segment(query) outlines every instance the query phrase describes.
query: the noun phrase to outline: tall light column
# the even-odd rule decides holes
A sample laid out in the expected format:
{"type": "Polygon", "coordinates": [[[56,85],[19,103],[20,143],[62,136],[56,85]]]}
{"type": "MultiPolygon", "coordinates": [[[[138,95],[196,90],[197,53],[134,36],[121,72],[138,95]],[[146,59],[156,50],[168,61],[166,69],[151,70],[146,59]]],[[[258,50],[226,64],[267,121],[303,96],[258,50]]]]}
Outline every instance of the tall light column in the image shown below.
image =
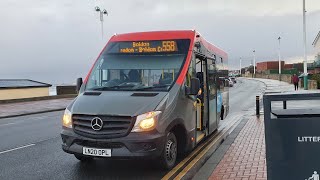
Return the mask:
{"type": "Polygon", "coordinates": [[[253,61],[254,73],[254,77],[256,73],[256,63],[255,54],[255,50],[253,50],[253,61]]]}
{"type": "Polygon", "coordinates": [[[279,41],[281,41],[281,37],[278,37],[279,45],[278,50],[278,54],[279,68],[279,75],[281,75],[281,48],[280,50],[281,46],[281,42],[279,41]]]}
{"type": "Polygon", "coordinates": [[[104,20],[103,16],[106,15],[108,16],[108,13],[106,9],[105,9],[101,11],[100,8],[101,7],[96,6],[95,9],[95,11],[100,13],[101,30],[102,38],[103,40],[104,31],[103,24],[104,20]]]}
{"type": "Polygon", "coordinates": [[[308,89],[308,85],[307,68],[307,60],[306,39],[306,15],[305,0],[303,0],[303,33],[304,49],[304,89],[306,90],[308,89]]]}
{"type": "Polygon", "coordinates": [[[240,74],[240,78],[242,75],[241,71],[242,67],[242,58],[240,56],[240,72],[239,70],[240,74]]]}

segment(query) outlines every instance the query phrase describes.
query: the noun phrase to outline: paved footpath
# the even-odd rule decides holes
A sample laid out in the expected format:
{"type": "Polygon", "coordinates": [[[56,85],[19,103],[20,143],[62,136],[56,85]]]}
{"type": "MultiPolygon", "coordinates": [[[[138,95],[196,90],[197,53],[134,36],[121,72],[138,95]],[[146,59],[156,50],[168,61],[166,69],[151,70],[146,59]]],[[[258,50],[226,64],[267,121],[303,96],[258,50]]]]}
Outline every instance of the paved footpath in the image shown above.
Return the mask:
{"type": "MultiPolygon", "coordinates": [[[[221,145],[194,177],[193,179],[198,180],[206,179],[217,180],[267,180],[265,148],[264,125],[263,115],[261,113],[260,118],[250,115],[244,116],[242,121],[234,131],[230,135],[225,142],[221,144],[221,145]]],[[[293,85],[288,83],[275,80],[265,79],[253,79],[249,79],[263,82],[266,86],[264,93],[268,94],[271,93],[285,93],[294,91],[293,85]]],[[[299,90],[300,93],[307,93],[312,91],[299,90]]],[[[319,90],[313,90],[313,92],[320,92],[319,90]]]]}
{"type": "Polygon", "coordinates": [[[234,179],[235,180],[239,179],[240,180],[252,179],[257,180],[263,180],[267,179],[266,167],[265,152],[264,129],[264,123],[262,118],[250,117],[243,128],[237,137],[231,145],[221,161],[212,173],[209,179],[216,180],[221,180],[223,179],[230,180],[234,179]]]}
{"type": "MultiPolygon", "coordinates": [[[[280,93],[293,92],[294,90],[294,85],[286,82],[275,80],[270,79],[252,78],[246,78],[249,79],[263,82],[266,86],[266,91],[264,92],[269,94],[272,93],[280,93]]],[[[304,90],[304,89],[299,87],[298,93],[318,92],[320,92],[320,90],[304,90]]]]}
{"type": "Polygon", "coordinates": [[[47,112],[62,110],[64,109],[72,102],[73,98],[65,98],[61,99],[47,100],[32,101],[26,102],[12,103],[4,104],[0,104],[0,118],[14,117],[17,116],[33,114],[47,112]]]}

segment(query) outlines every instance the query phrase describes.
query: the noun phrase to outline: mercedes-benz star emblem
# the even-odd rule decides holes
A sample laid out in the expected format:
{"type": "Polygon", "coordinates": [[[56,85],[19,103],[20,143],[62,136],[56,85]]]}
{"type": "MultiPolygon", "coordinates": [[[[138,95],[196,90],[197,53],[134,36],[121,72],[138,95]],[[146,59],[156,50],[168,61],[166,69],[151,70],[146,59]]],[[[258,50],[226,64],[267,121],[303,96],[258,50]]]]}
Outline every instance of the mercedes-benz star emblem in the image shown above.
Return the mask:
{"type": "Polygon", "coordinates": [[[101,118],[97,117],[96,117],[92,119],[91,122],[91,126],[93,130],[97,131],[101,130],[103,126],[103,122],[101,118]]]}

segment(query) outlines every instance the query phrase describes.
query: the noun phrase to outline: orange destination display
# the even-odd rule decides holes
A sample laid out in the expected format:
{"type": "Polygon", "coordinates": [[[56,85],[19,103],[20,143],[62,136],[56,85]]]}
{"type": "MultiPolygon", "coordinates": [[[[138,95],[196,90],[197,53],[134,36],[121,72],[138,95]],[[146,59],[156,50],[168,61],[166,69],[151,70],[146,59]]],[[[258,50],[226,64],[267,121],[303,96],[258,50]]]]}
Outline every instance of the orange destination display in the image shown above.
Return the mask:
{"type": "Polygon", "coordinates": [[[142,41],[130,42],[122,43],[119,48],[119,53],[152,53],[171,52],[177,52],[178,50],[177,44],[176,41],[172,40],[167,40],[165,41],[142,41]]]}

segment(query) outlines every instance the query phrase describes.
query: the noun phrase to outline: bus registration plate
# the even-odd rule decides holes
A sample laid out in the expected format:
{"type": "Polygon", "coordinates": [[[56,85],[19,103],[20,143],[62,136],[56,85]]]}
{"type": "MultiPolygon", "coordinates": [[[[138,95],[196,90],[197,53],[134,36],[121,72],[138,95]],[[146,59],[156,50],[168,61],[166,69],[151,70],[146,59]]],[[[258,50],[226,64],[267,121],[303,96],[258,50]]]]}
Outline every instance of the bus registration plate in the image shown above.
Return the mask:
{"type": "Polygon", "coordinates": [[[93,148],[83,147],[83,154],[85,155],[94,156],[107,157],[111,157],[111,149],[103,149],[93,148]]]}

